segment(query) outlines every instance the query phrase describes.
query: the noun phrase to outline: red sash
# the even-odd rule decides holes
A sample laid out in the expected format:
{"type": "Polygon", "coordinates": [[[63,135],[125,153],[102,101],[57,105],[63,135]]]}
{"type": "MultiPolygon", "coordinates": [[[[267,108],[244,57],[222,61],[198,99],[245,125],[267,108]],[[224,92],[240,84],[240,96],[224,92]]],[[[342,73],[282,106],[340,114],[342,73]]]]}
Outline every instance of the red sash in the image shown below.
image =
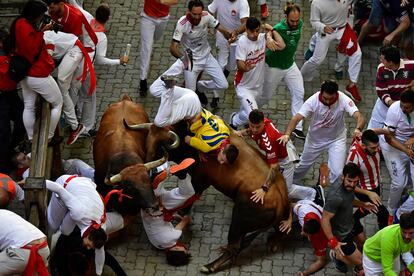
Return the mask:
{"type": "Polygon", "coordinates": [[[31,245],[27,245],[21,248],[30,250],[30,252],[29,259],[27,264],[23,275],[26,276],[34,276],[36,271],[38,276],[48,276],[50,275],[42,258],[38,253],[38,250],[44,248],[48,245],[46,239],[45,241],[39,244],[31,245]]]}
{"type": "Polygon", "coordinates": [[[347,23],[344,31],[338,46],[337,47],[337,51],[348,56],[351,56],[357,51],[358,47],[358,40],[355,31],[351,28],[349,24],[347,23]],[[348,43],[349,45],[349,41],[353,41],[353,45],[351,48],[347,49],[348,43]]]}
{"type": "Polygon", "coordinates": [[[173,220],[173,216],[176,212],[185,208],[191,205],[192,204],[202,196],[198,194],[194,194],[183,203],[182,205],[172,209],[165,209],[165,208],[162,210],[164,218],[164,221],[170,222],[173,220]]]}
{"type": "Polygon", "coordinates": [[[95,92],[96,86],[96,76],[95,74],[93,65],[87,50],[81,42],[80,40],[75,41],[75,45],[77,45],[81,51],[84,57],[84,62],[82,75],[76,80],[80,80],[83,83],[85,81],[87,74],[88,69],[89,69],[90,75],[90,86],[88,92],[88,96],[90,96],[95,92]]]}

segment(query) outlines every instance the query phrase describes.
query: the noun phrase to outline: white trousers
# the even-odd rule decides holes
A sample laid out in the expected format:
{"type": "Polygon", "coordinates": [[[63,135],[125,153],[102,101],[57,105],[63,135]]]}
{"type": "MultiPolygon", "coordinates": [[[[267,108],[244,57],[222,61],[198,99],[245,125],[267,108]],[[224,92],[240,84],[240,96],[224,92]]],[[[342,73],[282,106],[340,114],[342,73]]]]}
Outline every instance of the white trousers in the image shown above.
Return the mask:
{"type": "MultiPolygon", "coordinates": [[[[325,59],[328,52],[329,46],[331,42],[335,40],[339,42],[344,32],[345,28],[341,28],[343,29],[335,30],[333,33],[323,36],[318,32],[314,51],[313,55],[309,60],[305,62],[301,69],[301,71],[304,81],[311,81],[313,78],[315,73],[318,69],[325,59]]],[[[360,48],[358,44],[358,49],[353,55],[349,57],[349,66],[348,71],[350,80],[355,83],[357,82],[361,66],[361,61],[362,53],[360,48]]],[[[353,45],[352,41],[350,41],[346,48],[351,48],[353,45]]]]}
{"type": "Polygon", "coordinates": [[[154,41],[158,41],[162,37],[167,24],[169,16],[161,18],[153,18],[142,12],[141,14],[140,33],[141,37],[140,52],[140,79],[143,80],[147,79],[150,64],[150,60],[154,41]]]}
{"type": "MultiPolygon", "coordinates": [[[[393,215],[397,208],[398,208],[402,193],[410,178],[414,173],[414,166],[407,155],[401,151],[398,150],[389,145],[382,137],[380,140],[380,144],[385,161],[389,174],[391,178],[391,183],[388,202],[388,210],[391,215],[393,215]]],[[[413,189],[411,187],[409,190],[413,189]]]]}
{"type": "MultiPolygon", "coordinates": [[[[336,53],[336,57],[337,57],[334,69],[337,72],[342,72],[343,70],[345,61],[347,56],[341,53],[337,52],[336,53]]],[[[315,51],[316,42],[317,40],[318,34],[317,32],[313,34],[310,40],[308,48],[313,52],[315,51]]]]}
{"type": "MultiPolygon", "coordinates": [[[[384,275],[383,273],[382,264],[377,262],[373,261],[363,253],[363,260],[362,258],[364,272],[365,276],[380,276],[384,275]]],[[[400,271],[400,262],[399,255],[394,261],[393,267],[393,271],[398,275],[400,271]]]]}
{"type": "MultiPolygon", "coordinates": [[[[28,263],[30,254],[30,249],[14,248],[9,247],[4,250],[0,252],[0,275],[22,275],[25,270],[28,263]]],[[[38,250],[38,254],[41,256],[46,267],[48,267],[48,263],[49,259],[50,251],[48,246],[38,250]]],[[[37,275],[37,273],[34,274],[37,275]]]]}
{"type": "Polygon", "coordinates": [[[45,100],[51,104],[51,118],[49,132],[49,138],[52,138],[54,136],[54,132],[59,121],[62,108],[62,96],[60,92],[57,84],[53,78],[49,75],[48,77],[43,78],[27,77],[23,79],[20,83],[22,87],[22,94],[24,103],[23,120],[28,136],[29,140],[33,140],[33,131],[35,122],[35,118],[36,100],[38,95],[41,95],[45,100]]]}
{"type": "Polygon", "coordinates": [[[72,99],[78,99],[73,102],[77,102],[77,107],[78,117],[80,117],[80,122],[84,125],[87,132],[95,127],[96,117],[96,91],[89,97],[88,93],[90,86],[90,76],[89,71],[84,83],[79,90],[73,90],[80,93],[76,96],[71,94],[72,99]]]}
{"type": "Polygon", "coordinates": [[[367,128],[369,129],[376,128],[383,128],[386,117],[387,112],[388,108],[378,97],[377,100],[372,111],[370,120],[367,128]]]}
{"type": "Polygon", "coordinates": [[[192,71],[185,70],[184,73],[186,88],[190,89],[194,91],[197,89],[201,92],[205,93],[209,90],[213,90],[215,98],[220,96],[219,92],[214,90],[224,90],[228,88],[228,83],[220,66],[216,59],[210,53],[207,57],[201,60],[195,61],[193,67],[192,71]],[[201,72],[210,76],[211,80],[205,80],[197,82],[197,78],[201,72]]]}
{"type": "Polygon", "coordinates": [[[346,142],[346,129],[337,139],[323,144],[317,142],[308,134],[307,139],[306,137],[304,148],[300,160],[299,164],[294,173],[294,183],[298,183],[306,174],[317,158],[326,150],[328,151],[328,166],[330,170],[330,183],[335,182],[340,176],[342,172],[344,166],[347,153],[346,142]]]}
{"type": "Polygon", "coordinates": [[[247,89],[239,85],[235,87],[237,95],[240,101],[240,108],[238,112],[234,115],[232,120],[232,124],[237,127],[246,125],[248,122],[248,117],[251,111],[255,109],[258,109],[258,106],[257,101],[260,95],[259,96],[259,91],[263,91],[262,90],[261,86],[258,90],[253,90],[247,89]]]}
{"type": "Polygon", "coordinates": [[[283,176],[284,176],[288,191],[288,197],[291,199],[301,199],[314,200],[316,193],[316,191],[312,188],[299,185],[293,184],[293,178],[295,167],[294,163],[292,161],[288,160],[289,158],[290,157],[286,157],[284,160],[280,160],[279,164],[280,166],[283,170],[283,176]]]}
{"type": "MultiPolygon", "coordinates": [[[[280,83],[283,79],[288,88],[291,95],[291,110],[292,116],[296,115],[299,111],[304,102],[304,85],[302,76],[300,71],[295,62],[291,67],[285,70],[273,67],[269,67],[268,64],[265,64],[265,73],[263,88],[263,92],[260,98],[258,104],[260,108],[269,101],[280,83]]],[[[303,123],[301,120],[296,127],[296,129],[303,130],[303,123]]]]}
{"type": "MultiPolygon", "coordinates": [[[[160,105],[156,116],[154,120],[154,124],[159,127],[162,127],[172,125],[184,119],[188,119],[200,113],[202,109],[201,104],[195,92],[189,89],[176,86],[170,89],[166,88],[164,83],[159,76],[150,87],[150,91],[153,96],[162,98],[161,99],[160,105]]],[[[181,60],[178,59],[163,75],[175,75],[181,73],[183,70],[183,64],[181,60]]]]}
{"type": "Polygon", "coordinates": [[[228,43],[224,44],[220,42],[217,41],[218,54],[217,55],[217,60],[222,70],[226,69],[231,72],[236,70],[237,68],[237,64],[235,55],[236,51],[237,43],[233,43],[229,45],[228,44],[228,43]]]}
{"type": "Polygon", "coordinates": [[[63,112],[66,118],[66,122],[71,126],[72,130],[75,130],[78,126],[78,121],[76,115],[75,109],[75,105],[71,98],[69,94],[69,89],[73,78],[76,77],[75,74],[79,65],[83,58],[83,54],[80,50],[78,46],[74,46],[65,54],[58,68],[58,80],[57,82],[63,97],[63,112]]]}
{"type": "Polygon", "coordinates": [[[159,185],[157,189],[154,192],[157,197],[159,197],[162,204],[166,209],[171,210],[181,206],[185,203],[185,201],[195,194],[195,192],[191,182],[191,177],[188,173],[185,179],[178,179],[178,186],[170,190],[164,189],[164,185],[159,185]]]}

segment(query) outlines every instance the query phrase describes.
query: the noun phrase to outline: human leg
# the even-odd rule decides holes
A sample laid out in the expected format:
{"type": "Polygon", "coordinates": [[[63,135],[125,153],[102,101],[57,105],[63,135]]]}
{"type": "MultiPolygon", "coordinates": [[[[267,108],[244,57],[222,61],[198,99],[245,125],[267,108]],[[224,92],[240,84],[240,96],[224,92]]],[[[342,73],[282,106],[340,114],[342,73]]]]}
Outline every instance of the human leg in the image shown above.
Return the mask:
{"type": "Polygon", "coordinates": [[[156,26],[157,25],[156,20],[151,18],[144,13],[141,15],[140,30],[141,37],[140,42],[140,80],[146,80],[148,74],[153,45],[156,26]]]}
{"type": "Polygon", "coordinates": [[[282,70],[278,68],[268,66],[268,64],[265,64],[264,75],[263,89],[261,94],[259,95],[258,104],[260,108],[264,105],[268,103],[268,102],[272,97],[275,91],[275,88],[277,88],[279,83],[284,77],[286,73],[285,70],[282,70]]]}
{"type": "Polygon", "coordinates": [[[328,146],[328,166],[330,171],[330,175],[329,178],[331,183],[333,183],[342,175],[342,171],[345,164],[347,151],[346,147],[346,133],[343,134],[345,134],[338,138],[328,146]]]}
{"type": "Polygon", "coordinates": [[[316,193],[315,189],[308,187],[293,184],[293,177],[295,168],[294,167],[294,163],[289,161],[287,162],[282,162],[281,161],[280,166],[283,170],[283,174],[288,190],[288,197],[292,199],[302,199],[313,200],[315,197],[316,193]]]}
{"type": "Polygon", "coordinates": [[[251,111],[258,108],[255,98],[254,91],[252,91],[243,87],[237,86],[236,87],[236,92],[238,97],[240,101],[240,108],[238,112],[233,116],[232,115],[232,120],[230,123],[236,127],[244,125],[248,123],[248,117],[251,111]]]}
{"type": "MultiPolygon", "coordinates": [[[[304,102],[304,84],[302,75],[295,62],[286,72],[285,77],[284,75],[284,80],[290,92],[291,96],[291,110],[292,116],[296,115],[299,111],[304,102]]],[[[297,124],[296,129],[303,130],[303,120],[297,124]]]]}
{"type": "Polygon", "coordinates": [[[301,155],[299,163],[295,170],[294,174],[294,178],[293,182],[295,183],[299,183],[300,181],[306,174],[310,168],[314,163],[316,159],[325,149],[325,145],[316,144],[312,139],[308,136],[305,141],[305,146],[304,144],[302,155],[301,155]]]}
{"type": "Polygon", "coordinates": [[[217,90],[224,90],[228,88],[228,82],[219,64],[215,58],[210,54],[208,58],[206,59],[206,63],[204,69],[204,73],[208,74],[211,78],[211,80],[208,80],[198,81],[197,85],[197,89],[201,92],[204,93],[208,91],[209,90],[213,90],[214,94],[214,97],[218,97],[220,96],[217,90]]]}

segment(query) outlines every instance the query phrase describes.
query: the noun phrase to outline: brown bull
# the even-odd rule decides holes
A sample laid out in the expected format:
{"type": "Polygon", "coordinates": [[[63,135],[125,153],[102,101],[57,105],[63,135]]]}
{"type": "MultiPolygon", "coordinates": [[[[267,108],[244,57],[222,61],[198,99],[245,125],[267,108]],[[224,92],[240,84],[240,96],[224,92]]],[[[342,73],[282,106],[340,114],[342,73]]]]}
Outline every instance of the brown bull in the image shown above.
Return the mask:
{"type": "MultiPolygon", "coordinates": [[[[278,173],[274,182],[265,197],[264,205],[255,203],[250,198],[253,191],[261,187],[264,182],[269,171],[269,167],[258,150],[249,145],[241,138],[232,133],[230,138],[232,143],[238,147],[239,155],[235,163],[231,165],[226,164],[220,165],[215,158],[210,158],[205,162],[199,162],[195,170],[191,172],[193,185],[197,193],[200,193],[211,185],[234,201],[232,219],[228,235],[228,244],[222,255],[211,263],[202,267],[200,272],[209,273],[217,271],[232,263],[241,250],[248,246],[255,237],[273,226],[277,231],[280,221],[286,219],[289,213],[289,204],[286,185],[282,174],[278,173]]],[[[168,137],[165,130],[152,126],[147,141],[147,158],[154,158],[158,147],[166,142],[168,137]]],[[[170,159],[178,163],[190,153],[195,154],[197,159],[197,152],[185,145],[181,145],[178,149],[169,152],[170,159]]]]}
{"type": "Polygon", "coordinates": [[[107,109],[102,117],[98,132],[94,142],[93,153],[95,168],[95,181],[97,184],[97,190],[104,196],[108,194],[115,187],[103,184],[108,183],[122,182],[119,186],[119,193],[109,197],[107,208],[116,210],[122,214],[137,214],[141,208],[154,210],[158,210],[157,201],[153,191],[147,171],[165,162],[165,158],[145,164],[143,163],[146,158],[146,142],[148,131],[144,129],[139,131],[132,131],[126,128],[124,124],[125,120],[131,123],[137,124],[148,123],[149,119],[147,114],[141,105],[133,102],[130,97],[125,95],[120,102],[113,104],[107,109]]]}

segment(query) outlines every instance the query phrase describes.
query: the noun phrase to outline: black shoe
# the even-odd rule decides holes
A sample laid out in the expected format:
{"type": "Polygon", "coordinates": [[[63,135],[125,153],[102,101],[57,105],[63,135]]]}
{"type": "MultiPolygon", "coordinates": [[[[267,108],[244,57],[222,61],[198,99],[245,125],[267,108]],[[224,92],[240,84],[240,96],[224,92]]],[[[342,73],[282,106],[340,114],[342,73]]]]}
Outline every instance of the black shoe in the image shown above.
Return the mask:
{"type": "Polygon", "coordinates": [[[219,97],[214,97],[213,96],[212,101],[210,104],[211,108],[214,109],[218,107],[219,97]]]}
{"type": "Polygon", "coordinates": [[[87,132],[85,132],[80,135],[80,137],[92,138],[96,136],[97,134],[97,130],[93,129],[91,129],[87,132]]]}
{"type": "Polygon", "coordinates": [[[148,84],[147,86],[147,81],[146,79],[144,80],[140,80],[140,84],[139,91],[141,97],[145,97],[147,96],[148,84]]]}
{"type": "Polygon", "coordinates": [[[63,137],[61,136],[53,136],[51,140],[48,143],[48,147],[53,147],[62,143],[63,141],[63,137]]]}
{"type": "Polygon", "coordinates": [[[313,202],[316,204],[317,204],[322,207],[324,207],[325,201],[324,191],[322,186],[318,185],[317,185],[313,187],[312,187],[316,192],[315,198],[313,202]]]}
{"type": "Polygon", "coordinates": [[[296,129],[291,133],[295,136],[295,137],[299,139],[304,140],[306,139],[306,136],[302,130],[296,129]]]}
{"type": "Polygon", "coordinates": [[[229,125],[233,130],[237,130],[237,125],[236,127],[233,123],[233,118],[236,114],[236,112],[233,112],[230,116],[229,125]]]}
{"type": "Polygon", "coordinates": [[[331,259],[334,263],[335,267],[339,272],[343,273],[347,273],[348,269],[345,263],[341,261],[336,259],[336,256],[334,251],[332,249],[329,254],[331,259]]]}
{"type": "Polygon", "coordinates": [[[204,107],[207,106],[208,102],[208,100],[205,94],[206,93],[201,92],[197,90],[196,89],[196,93],[200,101],[200,102],[204,107]]]}

